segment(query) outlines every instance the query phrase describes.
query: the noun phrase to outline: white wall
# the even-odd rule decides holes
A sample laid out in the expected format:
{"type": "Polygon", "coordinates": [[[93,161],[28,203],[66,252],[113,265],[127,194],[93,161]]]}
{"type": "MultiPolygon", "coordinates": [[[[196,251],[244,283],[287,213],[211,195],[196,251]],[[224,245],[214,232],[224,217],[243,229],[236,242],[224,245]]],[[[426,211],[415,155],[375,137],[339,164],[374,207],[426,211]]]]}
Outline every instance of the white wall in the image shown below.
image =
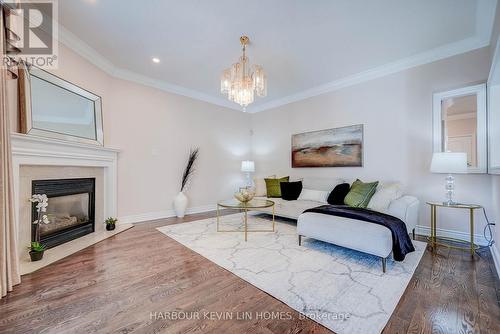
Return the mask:
{"type": "MultiPolygon", "coordinates": [[[[421,200],[440,200],[444,195],[442,176],[429,174],[428,167],[432,151],[432,93],[483,81],[487,78],[489,55],[486,48],[402,72],[254,115],[249,115],[111,77],[65,47],[60,45],[60,68],[53,73],[102,96],[106,146],[121,148],[119,167],[119,187],[118,216],[123,217],[155,213],[160,214],[171,209],[171,200],[178,190],[180,177],[190,146],[200,146],[201,152],[198,170],[189,193],[191,207],[201,207],[214,204],[217,199],[230,197],[241,181],[240,160],[249,158],[251,145],[258,175],[276,174],[359,177],[365,180],[399,180],[407,184],[407,192],[417,195],[421,200]],[[365,167],[359,168],[290,169],[290,134],[299,132],[343,126],[353,124],[365,124],[365,167]],[[251,144],[249,132],[251,127],[254,131],[251,144]]],[[[479,202],[492,210],[490,178],[484,175],[468,175],[457,178],[457,198],[462,201],[479,202]]],[[[449,229],[466,230],[466,217],[460,215],[448,216],[441,226],[449,229]]],[[[12,111],[12,129],[17,129],[15,99],[9,101],[12,111]]],[[[428,210],[422,203],[420,224],[428,225],[428,210]]],[[[8,83],[11,96],[15,96],[15,88],[12,81],[8,83]]],[[[475,233],[482,233],[482,218],[478,217],[479,225],[475,233]]]]}
{"type": "MultiPolygon", "coordinates": [[[[475,51],[411,69],[329,93],[252,115],[253,134],[252,141],[253,158],[256,162],[257,173],[261,175],[277,174],[286,175],[354,178],[358,177],[365,181],[380,180],[399,180],[406,185],[406,192],[416,196],[421,200],[420,225],[429,226],[429,211],[424,202],[430,200],[442,200],[444,196],[444,176],[429,173],[429,166],[432,155],[432,93],[487,81],[490,54],[487,47],[475,51]],[[292,169],[290,163],[291,134],[364,123],[364,167],[352,168],[308,168],[292,169]]],[[[479,203],[492,210],[490,175],[465,175],[456,177],[457,201],[479,203]]],[[[446,209],[441,211],[438,224],[441,228],[466,232],[468,228],[468,212],[454,212],[446,209]]],[[[482,235],[484,220],[478,213],[475,233],[482,235]]]]}
{"type": "MultiPolygon", "coordinates": [[[[133,220],[144,215],[148,217],[166,215],[172,208],[172,200],[179,190],[181,175],[187,159],[190,147],[200,147],[200,157],[192,184],[188,190],[189,207],[201,208],[214,205],[218,199],[231,197],[233,192],[243,181],[243,177],[239,170],[241,160],[249,159],[250,145],[250,115],[130,82],[113,78],[64,46],[59,45],[59,69],[51,72],[102,97],[104,126],[105,146],[121,149],[118,167],[118,216],[133,220]]],[[[9,81],[12,131],[17,131],[17,120],[15,96],[16,92],[15,81],[9,81]]]]}
{"type": "Polygon", "coordinates": [[[500,276],[500,220],[500,175],[492,175],[492,195],[494,211],[494,216],[492,217],[495,221],[497,225],[492,228],[493,232],[493,236],[495,243],[491,249],[496,263],[497,272],[500,276]]]}
{"type": "Polygon", "coordinates": [[[250,148],[250,131],[248,115],[243,113],[160,91],[121,80],[114,80],[109,97],[111,106],[105,118],[107,144],[113,147],[119,147],[124,150],[119,156],[118,168],[119,190],[119,205],[120,215],[127,216],[142,212],[148,213],[170,209],[172,200],[179,190],[182,172],[185,165],[190,147],[200,147],[200,156],[192,185],[188,192],[192,207],[212,205],[214,209],[218,199],[231,198],[233,193],[243,183],[240,168],[241,160],[248,159],[250,148]]]}
{"type": "Polygon", "coordinates": [[[498,241],[496,245],[498,250],[500,251],[500,227],[499,229],[500,221],[500,176],[498,175],[493,175],[492,178],[492,186],[493,190],[492,194],[494,211],[493,213],[494,215],[493,217],[498,224],[496,225],[495,232],[494,232],[496,236],[495,240],[498,241]]]}
{"type": "MultiPolygon", "coordinates": [[[[498,173],[500,170],[500,126],[494,126],[496,125],[500,125],[500,82],[489,85],[488,95],[488,103],[489,140],[489,160],[488,162],[490,170],[493,169],[498,173]]],[[[500,81],[500,77],[496,79],[500,81]]]]}
{"type": "MultiPolygon", "coordinates": [[[[500,5],[497,5],[496,9],[495,22],[490,43],[490,55],[492,66],[489,76],[490,81],[488,83],[489,87],[488,94],[489,103],[488,107],[489,115],[489,148],[490,152],[489,161],[489,166],[490,170],[494,168],[496,174],[500,165],[500,126],[498,126],[500,123],[500,52],[498,43],[500,39],[500,5]]],[[[493,218],[496,223],[493,230],[494,238],[496,242],[492,248],[492,252],[496,261],[497,271],[500,276],[500,175],[491,175],[492,200],[494,209],[493,214],[493,218]]]]}

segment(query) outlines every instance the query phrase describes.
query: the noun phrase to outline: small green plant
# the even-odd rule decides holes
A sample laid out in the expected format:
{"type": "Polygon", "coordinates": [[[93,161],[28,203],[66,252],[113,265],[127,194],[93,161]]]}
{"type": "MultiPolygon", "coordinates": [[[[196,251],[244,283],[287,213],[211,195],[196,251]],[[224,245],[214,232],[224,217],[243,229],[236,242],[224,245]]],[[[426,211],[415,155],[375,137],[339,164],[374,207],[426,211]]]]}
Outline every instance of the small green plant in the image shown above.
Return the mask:
{"type": "Polygon", "coordinates": [[[105,222],[106,225],[115,225],[117,222],[118,221],[117,218],[110,217],[106,219],[105,222]]]}
{"type": "Polygon", "coordinates": [[[36,210],[37,214],[37,219],[31,222],[35,229],[34,241],[31,242],[30,247],[28,247],[30,256],[32,261],[37,261],[42,259],[46,246],[40,243],[40,224],[49,224],[50,220],[46,214],[44,214],[47,210],[48,202],[48,198],[46,194],[35,194],[31,196],[30,201],[33,205],[36,210]]]}
{"type": "Polygon", "coordinates": [[[34,241],[32,242],[31,243],[31,251],[38,252],[42,252],[46,249],[45,245],[42,244],[38,242],[34,241]]]}

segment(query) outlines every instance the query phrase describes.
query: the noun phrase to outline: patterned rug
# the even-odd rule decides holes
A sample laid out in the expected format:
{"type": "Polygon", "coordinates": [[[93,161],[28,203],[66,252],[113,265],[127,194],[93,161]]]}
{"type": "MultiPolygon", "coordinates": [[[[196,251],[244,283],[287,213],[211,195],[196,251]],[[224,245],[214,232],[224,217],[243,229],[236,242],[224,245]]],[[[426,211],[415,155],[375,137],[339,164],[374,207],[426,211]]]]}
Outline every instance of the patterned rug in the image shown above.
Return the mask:
{"type": "MultiPolygon", "coordinates": [[[[399,263],[388,258],[386,274],[382,272],[380,258],[308,238],[303,238],[302,246],[298,246],[298,241],[295,222],[277,219],[275,232],[254,232],[248,234],[248,242],[244,241],[243,232],[228,233],[216,232],[216,218],[211,218],[197,221],[160,227],[158,230],[168,236],[276,298],[305,315],[337,333],[361,334],[380,333],[388,321],[411,278],[424,252],[426,244],[418,241],[413,241],[416,251],[407,255],[405,261],[399,263]]],[[[270,217],[265,215],[250,215],[248,222],[249,229],[266,229],[272,227],[270,217]]],[[[234,229],[243,227],[242,215],[234,214],[221,217],[221,229],[234,229]]]]}

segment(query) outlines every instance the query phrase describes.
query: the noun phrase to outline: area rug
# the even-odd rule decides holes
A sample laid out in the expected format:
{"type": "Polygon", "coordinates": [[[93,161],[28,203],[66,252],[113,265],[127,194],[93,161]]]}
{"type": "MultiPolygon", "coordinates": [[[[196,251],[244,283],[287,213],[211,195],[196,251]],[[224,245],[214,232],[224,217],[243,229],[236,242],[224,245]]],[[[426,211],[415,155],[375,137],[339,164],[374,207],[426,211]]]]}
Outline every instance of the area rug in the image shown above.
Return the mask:
{"type": "MultiPolygon", "coordinates": [[[[405,261],[399,262],[388,259],[387,272],[383,274],[380,258],[308,238],[303,239],[302,246],[298,245],[295,221],[276,220],[276,232],[248,233],[248,242],[244,241],[243,233],[224,233],[216,231],[216,218],[211,218],[192,222],[159,227],[159,231],[262,290],[338,334],[369,333],[380,333],[388,321],[411,278],[424,252],[426,243],[414,241],[416,251],[407,255],[405,261]]],[[[221,217],[221,228],[228,229],[241,228],[243,219],[240,213],[221,217]]],[[[256,229],[270,228],[271,224],[269,216],[253,215],[249,217],[249,228],[256,229]]]]}

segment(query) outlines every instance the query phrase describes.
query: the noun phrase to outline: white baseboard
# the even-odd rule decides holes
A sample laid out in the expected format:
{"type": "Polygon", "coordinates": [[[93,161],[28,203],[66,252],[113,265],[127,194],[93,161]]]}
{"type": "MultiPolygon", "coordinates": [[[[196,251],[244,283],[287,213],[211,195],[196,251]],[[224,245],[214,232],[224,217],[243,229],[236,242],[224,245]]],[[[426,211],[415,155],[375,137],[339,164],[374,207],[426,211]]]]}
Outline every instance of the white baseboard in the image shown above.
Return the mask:
{"type": "MultiPolygon", "coordinates": [[[[466,241],[470,241],[470,235],[469,233],[452,230],[437,228],[437,236],[453,238],[466,241]]],[[[416,233],[420,235],[430,236],[430,227],[426,226],[416,225],[416,233]]],[[[484,236],[480,234],[475,234],[474,237],[475,243],[479,245],[484,246],[488,245],[488,243],[484,236]]]]}
{"type": "MultiPolygon", "coordinates": [[[[175,217],[175,213],[173,209],[169,210],[159,211],[126,216],[120,217],[118,218],[118,222],[123,224],[128,223],[138,223],[155,220],[168,218],[175,217]]],[[[186,210],[186,214],[194,214],[198,213],[211,211],[216,210],[216,205],[204,205],[206,206],[191,207],[186,210]]]]}
{"type": "Polygon", "coordinates": [[[500,277],[500,253],[496,245],[495,244],[491,246],[490,245],[490,249],[494,262],[497,273],[497,276],[500,277]]]}
{"type": "Polygon", "coordinates": [[[193,214],[206,212],[210,211],[214,211],[217,209],[217,205],[215,204],[211,204],[209,205],[200,206],[196,207],[188,208],[186,212],[188,214],[193,214]]]}
{"type": "MultiPolygon", "coordinates": [[[[451,230],[441,229],[437,228],[437,236],[449,237],[466,241],[470,241],[470,236],[468,233],[451,230]]],[[[500,253],[498,249],[494,243],[493,245],[489,247],[491,252],[494,263],[497,273],[498,277],[500,277],[500,253]]],[[[430,227],[426,226],[417,225],[416,230],[417,234],[429,236],[430,234],[430,227]]],[[[476,244],[483,246],[487,246],[488,242],[483,235],[475,234],[474,237],[476,244]]]]}

